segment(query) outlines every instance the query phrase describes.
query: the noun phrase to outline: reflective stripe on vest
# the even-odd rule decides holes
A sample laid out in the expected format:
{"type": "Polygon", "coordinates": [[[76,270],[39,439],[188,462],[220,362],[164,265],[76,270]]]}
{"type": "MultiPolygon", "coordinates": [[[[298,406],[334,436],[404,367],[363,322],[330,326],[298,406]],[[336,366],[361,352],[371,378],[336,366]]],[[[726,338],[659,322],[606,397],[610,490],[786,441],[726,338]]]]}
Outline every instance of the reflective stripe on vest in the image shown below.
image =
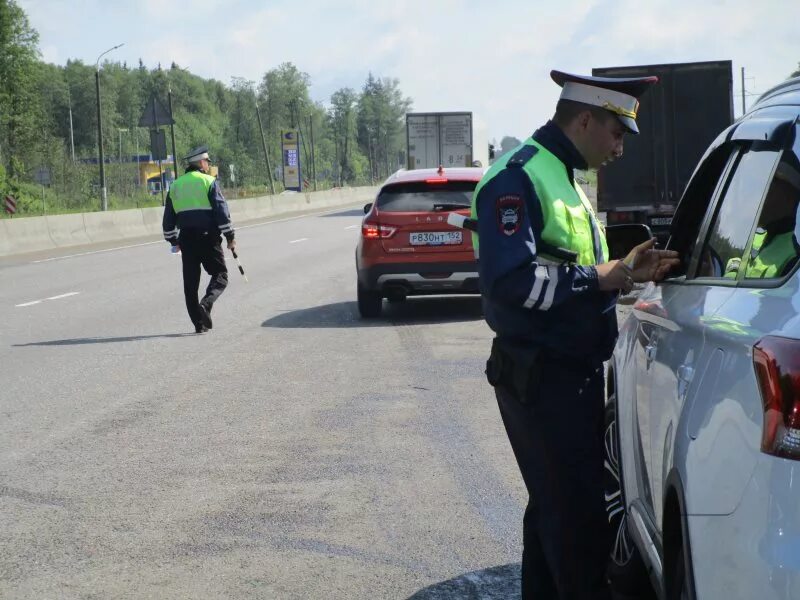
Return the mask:
{"type": "Polygon", "coordinates": [[[169,192],[174,211],[178,213],[190,210],[212,210],[208,197],[209,191],[215,180],[213,176],[207,175],[198,171],[191,171],[180,177],[171,184],[169,192]]]}
{"type": "MultiPolygon", "coordinates": [[[[604,232],[587,198],[577,183],[570,183],[564,164],[543,146],[530,138],[522,145],[535,145],[539,151],[522,167],[533,184],[542,209],[544,225],[541,235],[543,241],[558,248],[564,248],[577,253],[577,264],[587,266],[605,262],[609,254],[604,232]]],[[[472,209],[472,218],[477,219],[477,197],[482,187],[502,170],[519,148],[505,156],[492,166],[479,184],[473,196],[472,209]]],[[[477,257],[478,251],[478,242],[477,235],[473,234],[473,245],[477,257]]],[[[542,256],[545,261],[554,257],[542,256]]],[[[556,263],[560,264],[564,262],[555,259],[556,263]]]]}

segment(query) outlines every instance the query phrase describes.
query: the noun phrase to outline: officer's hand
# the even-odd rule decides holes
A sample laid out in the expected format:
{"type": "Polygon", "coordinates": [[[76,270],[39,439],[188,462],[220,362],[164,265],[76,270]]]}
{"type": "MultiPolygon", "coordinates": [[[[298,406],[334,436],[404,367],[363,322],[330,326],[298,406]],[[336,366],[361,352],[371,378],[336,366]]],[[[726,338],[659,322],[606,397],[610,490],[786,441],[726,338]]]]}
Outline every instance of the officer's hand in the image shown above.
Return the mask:
{"type": "Polygon", "coordinates": [[[671,269],[679,265],[680,261],[678,253],[674,251],[653,249],[655,237],[633,248],[623,261],[631,267],[633,280],[640,283],[652,281],[656,282],[662,280],[671,269]]]}
{"type": "Polygon", "coordinates": [[[235,239],[232,239],[227,242],[227,248],[231,250],[234,250],[236,247],[236,243],[235,239]]]}
{"type": "Polygon", "coordinates": [[[625,293],[629,293],[633,286],[633,280],[630,269],[622,260],[613,260],[596,266],[598,278],[599,287],[601,291],[608,291],[621,290],[625,293]]]}

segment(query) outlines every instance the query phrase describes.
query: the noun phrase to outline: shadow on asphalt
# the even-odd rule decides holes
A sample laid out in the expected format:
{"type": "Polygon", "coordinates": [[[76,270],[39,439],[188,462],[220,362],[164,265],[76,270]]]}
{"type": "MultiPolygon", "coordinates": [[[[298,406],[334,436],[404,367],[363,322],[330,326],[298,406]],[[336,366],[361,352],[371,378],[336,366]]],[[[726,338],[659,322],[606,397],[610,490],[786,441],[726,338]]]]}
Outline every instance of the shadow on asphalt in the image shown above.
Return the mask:
{"type": "Polygon", "coordinates": [[[400,325],[432,324],[439,323],[477,321],[483,318],[480,297],[476,296],[465,297],[429,298],[411,298],[401,303],[391,303],[384,301],[382,316],[374,319],[362,319],[359,315],[356,301],[342,302],[303,309],[287,311],[263,322],[261,327],[278,328],[340,328],[363,327],[392,327],[400,325]]]}
{"type": "Polygon", "coordinates": [[[345,211],[321,215],[320,216],[325,218],[332,217],[351,217],[358,216],[363,217],[365,213],[364,214],[363,208],[351,209],[345,211]]]}
{"type": "Polygon", "coordinates": [[[406,599],[409,600],[506,600],[520,597],[520,564],[516,563],[488,568],[483,570],[470,572],[449,580],[426,587],[406,599]]]}
{"type": "Polygon", "coordinates": [[[55,340],[39,342],[34,342],[22,344],[12,344],[12,347],[47,346],[55,346],[78,345],[108,343],[138,341],[143,340],[161,338],[177,338],[198,335],[194,333],[177,333],[175,334],[167,334],[139,336],[114,337],[104,338],[96,337],[69,339],[55,340]]]}

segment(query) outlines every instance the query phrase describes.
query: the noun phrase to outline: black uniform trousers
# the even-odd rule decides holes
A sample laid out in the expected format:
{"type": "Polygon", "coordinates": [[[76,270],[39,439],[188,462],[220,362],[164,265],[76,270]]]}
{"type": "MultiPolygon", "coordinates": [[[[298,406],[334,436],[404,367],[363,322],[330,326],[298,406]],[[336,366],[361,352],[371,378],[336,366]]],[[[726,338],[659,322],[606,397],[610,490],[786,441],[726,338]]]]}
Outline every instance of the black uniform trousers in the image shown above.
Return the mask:
{"type": "Polygon", "coordinates": [[[495,389],[502,418],[529,495],[523,526],[522,598],[540,600],[607,600],[611,598],[606,579],[606,570],[610,552],[611,534],[606,517],[603,486],[604,448],[603,442],[604,384],[602,364],[579,364],[564,358],[557,359],[541,356],[538,361],[539,367],[523,402],[509,386],[498,385],[495,389]]]}
{"type": "Polygon", "coordinates": [[[202,301],[209,312],[214,303],[225,289],[228,283],[228,273],[221,244],[222,240],[220,233],[195,229],[181,229],[178,241],[181,249],[183,272],[184,293],[187,310],[192,323],[196,325],[200,324],[200,316],[198,295],[201,273],[201,265],[211,277],[202,301]]]}

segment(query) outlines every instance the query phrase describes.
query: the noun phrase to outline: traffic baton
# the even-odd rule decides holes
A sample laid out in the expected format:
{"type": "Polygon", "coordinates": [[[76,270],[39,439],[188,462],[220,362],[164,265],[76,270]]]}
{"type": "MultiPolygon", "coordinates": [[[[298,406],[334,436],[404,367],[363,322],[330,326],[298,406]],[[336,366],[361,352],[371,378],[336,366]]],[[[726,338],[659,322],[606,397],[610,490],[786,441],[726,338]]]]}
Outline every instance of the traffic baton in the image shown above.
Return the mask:
{"type": "Polygon", "coordinates": [[[244,278],[245,282],[249,282],[249,281],[245,273],[241,263],[235,250],[231,250],[233,256],[237,263],[239,271],[244,278]]]}

